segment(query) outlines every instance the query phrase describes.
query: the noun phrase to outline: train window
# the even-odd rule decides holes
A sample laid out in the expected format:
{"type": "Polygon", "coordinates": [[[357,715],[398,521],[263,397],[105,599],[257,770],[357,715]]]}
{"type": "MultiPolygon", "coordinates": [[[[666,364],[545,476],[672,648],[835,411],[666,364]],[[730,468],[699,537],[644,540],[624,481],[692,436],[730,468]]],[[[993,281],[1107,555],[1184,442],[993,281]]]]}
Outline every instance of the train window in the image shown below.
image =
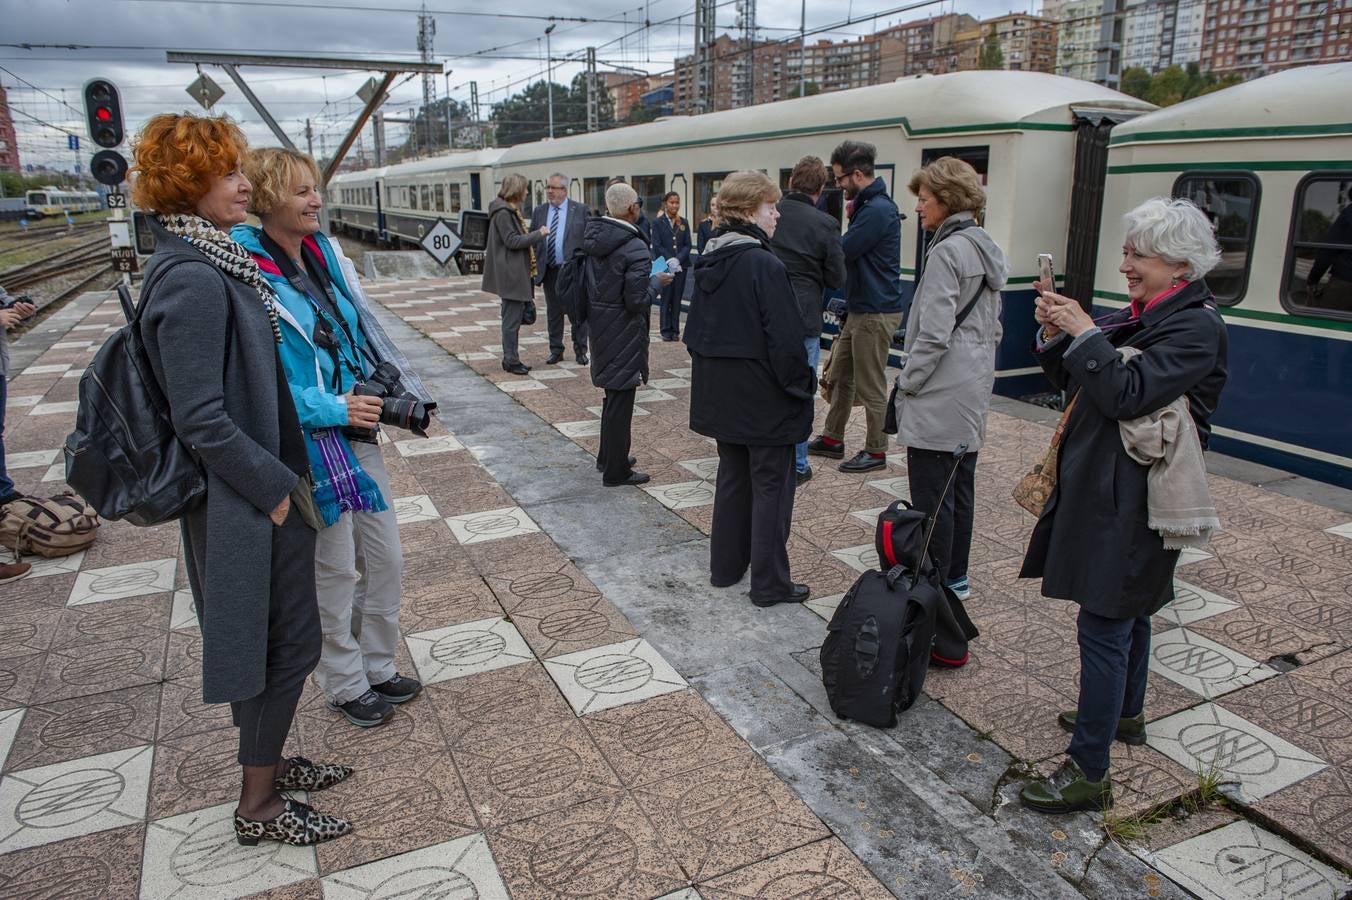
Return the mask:
{"type": "Polygon", "coordinates": [[[448,210],[452,213],[457,213],[462,209],[461,186],[458,182],[448,185],[449,199],[448,210]]]}
{"type": "Polygon", "coordinates": [[[407,197],[407,207],[413,209],[418,209],[418,192],[416,186],[411,186],[406,189],[407,197]]]}
{"type": "Polygon", "coordinates": [[[710,173],[695,173],[694,178],[694,198],[695,208],[690,211],[692,215],[702,219],[709,209],[709,202],[718,192],[721,188],[722,182],[730,172],[725,171],[710,173]]]}
{"type": "Polygon", "coordinates": [[[432,210],[431,195],[431,186],[424,184],[419,187],[419,193],[421,201],[421,208],[425,210],[432,210]]]}
{"type": "Polygon", "coordinates": [[[1352,175],[1341,173],[1310,173],[1297,185],[1285,271],[1284,288],[1281,293],[1284,305],[1292,311],[1327,318],[1352,319],[1352,175]]]}
{"type": "Polygon", "coordinates": [[[662,205],[662,198],[666,191],[666,184],[665,177],[661,175],[649,175],[647,176],[636,176],[631,179],[630,183],[644,204],[644,210],[650,218],[655,216],[660,212],[662,205]]]}
{"type": "Polygon", "coordinates": [[[602,177],[585,178],[583,184],[583,203],[595,214],[603,215],[607,214],[605,200],[606,178],[602,177]]]}
{"type": "Polygon", "coordinates": [[[970,163],[980,176],[983,186],[988,183],[989,158],[990,154],[989,146],[983,145],[976,146],[944,147],[926,148],[922,150],[921,163],[922,167],[942,157],[955,157],[970,163]]]}
{"type": "Polygon", "coordinates": [[[445,211],[445,192],[443,184],[437,184],[433,186],[433,194],[434,208],[438,211],[445,211]]]}
{"type": "Polygon", "coordinates": [[[1260,195],[1260,184],[1254,175],[1246,173],[1224,173],[1186,172],[1177,179],[1173,187],[1173,196],[1191,200],[1206,214],[1213,224],[1222,253],[1221,262],[1205,278],[1218,302],[1224,305],[1236,305],[1244,296],[1251,266],[1260,195]]]}

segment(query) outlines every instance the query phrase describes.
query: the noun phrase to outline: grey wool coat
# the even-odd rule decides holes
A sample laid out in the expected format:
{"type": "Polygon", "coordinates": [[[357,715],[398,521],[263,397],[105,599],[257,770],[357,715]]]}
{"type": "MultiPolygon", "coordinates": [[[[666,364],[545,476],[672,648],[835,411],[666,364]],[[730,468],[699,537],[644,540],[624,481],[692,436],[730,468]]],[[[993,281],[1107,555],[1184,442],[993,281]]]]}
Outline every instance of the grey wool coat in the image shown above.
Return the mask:
{"type": "Polygon", "coordinates": [[[254,289],[220,272],[195,248],[156,224],[157,248],[147,267],[147,283],[165,266],[172,267],[159,278],[140,318],[142,337],[156,378],[168,401],[173,426],[180,439],[198,453],[207,477],[206,493],[181,520],[191,587],[199,602],[203,649],[203,700],[209,703],[242,701],[260,694],[265,686],[273,525],[268,515],[296,485],[299,476],[280,459],[281,447],[277,346],[262,302],[254,289]]]}
{"type": "Polygon", "coordinates": [[[481,289],[485,292],[494,294],[505,300],[528,301],[533,299],[533,287],[530,270],[530,248],[534,245],[538,249],[546,237],[536,232],[524,232],[519,222],[516,209],[511,204],[499,197],[490,204],[488,238],[481,289]]]}

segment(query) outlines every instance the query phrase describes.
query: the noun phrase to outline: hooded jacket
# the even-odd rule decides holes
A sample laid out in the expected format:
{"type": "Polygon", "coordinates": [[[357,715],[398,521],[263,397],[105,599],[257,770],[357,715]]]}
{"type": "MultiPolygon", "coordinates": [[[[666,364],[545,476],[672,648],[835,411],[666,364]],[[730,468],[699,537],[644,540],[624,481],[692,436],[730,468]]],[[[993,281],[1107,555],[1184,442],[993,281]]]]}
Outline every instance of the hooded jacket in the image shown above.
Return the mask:
{"type": "Polygon", "coordinates": [[[588,257],[590,286],[587,318],[590,328],[592,382],[596,387],[612,390],[628,390],[648,381],[649,317],[654,295],[649,248],[638,228],[627,222],[607,216],[588,219],[582,245],[588,257]]]}
{"type": "Polygon", "coordinates": [[[851,313],[899,313],[903,308],[900,275],[901,214],[892,199],[886,194],[886,182],[880,177],[855,196],[848,228],[841,240],[847,269],[845,296],[851,313]]]}
{"type": "Polygon", "coordinates": [[[904,347],[905,363],[898,378],[898,442],[905,447],[951,452],[957,444],[966,443],[970,452],[978,451],[983,442],[994,379],[995,354],[1002,335],[1000,292],[1008,276],[1005,256],[986,231],[973,223],[970,211],[949,216],[935,231],[925,255],[925,265],[908,316],[904,347]],[[953,329],[957,314],[975,298],[977,302],[961,325],[953,329]]]}
{"type": "Polygon", "coordinates": [[[804,327],[804,337],[821,336],[823,323],[823,299],[825,290],[842,288],[845,280],[845,268],[838,220],[814,207],[809,196],[799,192],[788,192],[779,203],[780,218],[770,243],[774,253],[784,263],[796,296],[804,327]]]}
{"type": "Polygon", "coordinates": [[[806,439],[811,427],[815,375],[807,362],[801,319],[785,267],[764,242],[741,232],[723,232],[711,239],[693,267],[695,285],[684,340],[692,358],[690,426],[695,432],[729,443],[764,446],[794,444],[806,439]]]}

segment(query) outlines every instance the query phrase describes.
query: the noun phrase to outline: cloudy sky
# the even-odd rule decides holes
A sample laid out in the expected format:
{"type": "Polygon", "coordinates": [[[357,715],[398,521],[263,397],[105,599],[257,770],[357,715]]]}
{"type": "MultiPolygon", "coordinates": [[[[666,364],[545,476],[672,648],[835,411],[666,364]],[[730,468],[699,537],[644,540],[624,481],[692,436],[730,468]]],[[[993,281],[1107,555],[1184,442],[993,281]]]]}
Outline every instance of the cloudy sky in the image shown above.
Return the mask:
{"type": "MultiPolygon", "coordinates": [[[[417,60],[417,0],[0,0],[0,82],[8,91],[23,160],[70,168],[77,156],[68,150],[66,130],[81,135],[81,162],[86,168],[89,152],[84,139],[81,86],[92,77],[110,77],[120,86],[130,130],[155,113],[197,108],[184,89],[197,75],[192,66],[165,63],[165,50],[343,56],[384,60],[417,60]]],[[[546,54],[543,33],[552,12],[561,17],[551,38],[555,81],[566,84],[582,65],[558,59],[581,56],[587,46],[596,46],[601,70],[622,65],[656,73],[669,70],[675,57],[692,51],[693,0],[641,3],[630,0],[573,0],[569,2],[426,0],[435,19],[434,58],[450,75],[436,77],[436,94],[468,101],[470,80],[478,81],[482,111],[544,75],[546,54]]],[[[315,154],[335,148],[360,109],[353,93],[372,73],[248,67],[241,74],[297,144],[304,148],[305,119],[312,120],[315,154]]],[[[807,0],[808,31],[855,19],[854,25],[819,35],[839,40],[899,22],[952,10],[982,17],[1036,9],[1040,0],[912,0],[910,11],[898,12],[906,0],[807,0]]],[[[202,67],[227,93],[213,111],[229,114],[244,125],[251,140],[261,145],[278,143],[224,72],[214,67],[202,67]]],[[[764,38],[788,37],[799,27],[801,0],[758,0],[757,19],[764,38]]],[[[401,76],[384,111],[390,116],[405,115],[421,97],[421,79],[401,76]]],[[[735,0],[720,0],[718,30],[732,30],[738,13],[735,0]]],[[[391,144],[400,137],[397,126],[386,130],[391,144]]],[[[369,127],[362,145],[370,153],[369,127]]]]}

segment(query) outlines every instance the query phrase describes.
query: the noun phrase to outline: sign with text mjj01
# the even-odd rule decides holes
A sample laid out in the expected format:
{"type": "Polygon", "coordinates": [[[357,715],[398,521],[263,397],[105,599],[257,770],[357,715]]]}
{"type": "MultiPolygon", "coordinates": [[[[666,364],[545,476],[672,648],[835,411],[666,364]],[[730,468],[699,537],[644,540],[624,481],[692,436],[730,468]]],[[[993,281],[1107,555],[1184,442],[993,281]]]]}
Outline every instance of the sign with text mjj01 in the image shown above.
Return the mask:
{"type": "Polygon", "coordinates": [[[431,227],[423,237],[419,245],[440,264],[444,266],[460,247],[461,241],[454,229],[442,218],[438,218],[437,222],[431,227]]]}

